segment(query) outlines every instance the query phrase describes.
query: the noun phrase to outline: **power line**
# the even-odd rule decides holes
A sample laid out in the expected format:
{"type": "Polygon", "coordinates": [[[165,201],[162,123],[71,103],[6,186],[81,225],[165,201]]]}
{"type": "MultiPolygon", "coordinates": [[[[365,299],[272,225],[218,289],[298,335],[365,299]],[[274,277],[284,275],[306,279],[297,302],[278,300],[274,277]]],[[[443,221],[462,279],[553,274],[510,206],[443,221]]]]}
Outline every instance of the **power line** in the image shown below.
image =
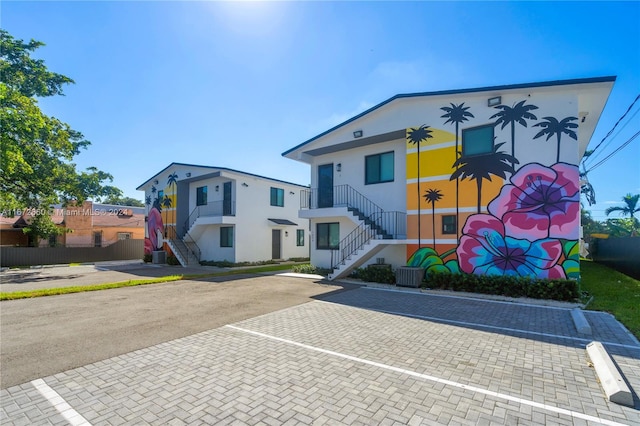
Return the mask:
{"type": "Polygon", "coordinates": [[[615,150],[611,152],[611,153],[594,165],[588,170],[584,172],[587,173],[592,171],[597,167],[601,165],[615,154],[628,145],[639,135],[640,135],[640,131],[638,131],[628,140],[621,145],[615,150]]]}
{"type": "Polygon", "coordinates": [[[592,153],[595,153],[608,137],[611,135],[618,125],[630,111],[638,100],[640,99],[640,94],[638,94],[634,100],[625,112],[617,121],[614,125],[612,129],[608,132],[598,144],[592,151],[592,153]]]}

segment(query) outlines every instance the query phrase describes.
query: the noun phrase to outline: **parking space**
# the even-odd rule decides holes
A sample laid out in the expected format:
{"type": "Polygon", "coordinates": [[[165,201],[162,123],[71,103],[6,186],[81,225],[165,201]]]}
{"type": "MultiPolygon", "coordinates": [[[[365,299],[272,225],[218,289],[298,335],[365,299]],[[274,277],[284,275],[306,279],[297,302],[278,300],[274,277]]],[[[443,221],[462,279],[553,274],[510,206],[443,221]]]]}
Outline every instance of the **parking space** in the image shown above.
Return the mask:
{"type": "MultiPolygon", "coordinates": [[[[564,309],[375,290],[365,288],[319,296],[313,301],[160,344],[2,390],[2,424],[147,424],[603,424],[640,424],[640,405],[625,407],[607,401],[586,356],[584,339],[572,331],[569,311],[564,309]]],[[[640,388],[640,345],[608,314],[590,313],[588,318],[635,390],[640,388]]]]}

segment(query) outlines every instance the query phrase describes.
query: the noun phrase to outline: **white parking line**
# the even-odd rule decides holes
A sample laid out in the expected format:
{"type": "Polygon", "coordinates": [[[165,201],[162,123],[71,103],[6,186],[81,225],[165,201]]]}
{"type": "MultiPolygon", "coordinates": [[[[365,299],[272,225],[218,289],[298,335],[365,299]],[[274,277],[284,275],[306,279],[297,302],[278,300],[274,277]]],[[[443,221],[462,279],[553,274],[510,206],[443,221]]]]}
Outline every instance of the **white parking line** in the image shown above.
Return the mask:
{"type": "MultiPolygon", "coordinates": [[[[370,310],[382,313],[404,316],[413,318],[429,320],[439,322],[465,326],[498,330],[524,334],[528,334],[561,339],[573,340],[586,343],[587,344],[593,341],[593,339],[588,339],[538,332],[524,330],[504,327],[492,326],[479,323],[475,323],[462,321],[444,319],[437,317],[432,317],[407,313],[377,309],[373,308],[367,309],[370,310]]],[[[608,346],[614,346],[632,349],[640,350],[640,346],[623,344],[604,341],[600,342],[608,346]]],[[[332,302],[319,301],[323,303],[334,303],[332,302]]]]}
{"type": "Polygon", "coordinates": [[[572,418],[588,421],[611,426],[625,426],[624,424],[561,408],[524,399],[519,397],[496,392],[486,389],[428,375],[397,367],[392,366],[345,354],[317,347],[243,328],[231,325],[226,325],[226,327],[249,334],[303,348],[309,350],[322,353],[379,368],[442,384],[459,388],[505,400],[512,401],[521,404],[568,416],[572,418]]]}
{"type": "Polygon", "coordinates": [[[30,382],[48,402],[73,426],[91,426],[91,424],[81,415],[76,411],[54,390],[41,379],[37,379],[30,382]]]}

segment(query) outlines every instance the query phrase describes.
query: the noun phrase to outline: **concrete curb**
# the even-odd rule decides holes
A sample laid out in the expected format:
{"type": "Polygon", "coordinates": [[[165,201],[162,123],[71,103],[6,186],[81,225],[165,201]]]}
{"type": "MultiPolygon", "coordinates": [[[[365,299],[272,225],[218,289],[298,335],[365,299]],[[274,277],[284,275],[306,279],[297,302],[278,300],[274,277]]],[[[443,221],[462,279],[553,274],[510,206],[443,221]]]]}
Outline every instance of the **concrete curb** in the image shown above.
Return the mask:
{"type": "Polygon", "coordinates": [[[582,310],[577,308],[571,310],[571,316],[575,326],[578,333],[584,335],[592,335],[592,330],[582,310]]]}
{"type": "Polygon", "coordinates": [[[602,386],[609,401],[622,405],[633,407],[634,405],[631,391],[606,350],[600,342],[594,341],[587,345],[586,349],[589,357],[593,364],[598,378],[602,386]]]}

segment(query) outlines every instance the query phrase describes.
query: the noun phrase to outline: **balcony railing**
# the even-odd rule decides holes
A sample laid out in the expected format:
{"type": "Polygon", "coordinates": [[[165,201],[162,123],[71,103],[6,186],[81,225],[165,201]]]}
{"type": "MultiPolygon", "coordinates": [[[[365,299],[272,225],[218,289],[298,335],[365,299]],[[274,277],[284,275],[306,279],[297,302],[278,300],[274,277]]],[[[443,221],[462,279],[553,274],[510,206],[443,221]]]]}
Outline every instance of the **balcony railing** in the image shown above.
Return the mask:
{"type": "Polygon", "coordinates": [[[210,217],[235,216],[235,203],[227,200],[221,200],[208,203],[204,205],[196,206],[189,216],[184,225],[184,231],[186,234],[191,227],[199,217],[210,217]]]}
{"type": "Polygon", "coordinates": [[[301,209],[314,209],[330,207],[346,207],[356,209],[365,216],[369,217],[377,213],[382,213],[383,209],[374,203],[359,192],[349,185],[345,184],[327,188],[314,188],[301,191],[301,209]]]}

